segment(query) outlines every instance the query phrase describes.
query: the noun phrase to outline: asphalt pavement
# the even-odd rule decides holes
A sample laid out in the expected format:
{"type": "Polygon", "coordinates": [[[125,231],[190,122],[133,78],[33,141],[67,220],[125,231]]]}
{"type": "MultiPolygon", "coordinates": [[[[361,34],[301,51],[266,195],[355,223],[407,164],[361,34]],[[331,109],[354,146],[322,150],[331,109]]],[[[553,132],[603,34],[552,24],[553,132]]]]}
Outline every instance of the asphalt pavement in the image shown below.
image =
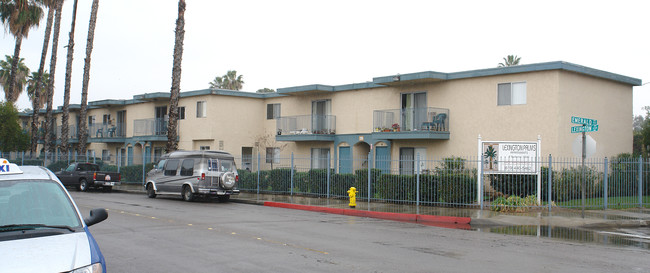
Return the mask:
{"type": "MultiPolygon", "coordinates": [[[[644,208],[637,208],[621,210],[587,210],[583,218],[581,209],[574,209],[552,208],[551,213],[546,209],[539,209],[521,213],[509,213],[497,212],[486,209],[446,208],[423,206],[404,205],[357,201],[356,208],[350,208],[348,199],[333,199],[298,196],[244,193],[233,197],[229,201],[234,202],[287,208],[382,219],[413,222],[460,229],[511,226],[546,226],[576,228],[646,228],[650,226],[650,209],[644,208]]],[[[123,183],[114,187],[114,191],[138,194],[146,194],[142,184],[123,183]]]]}

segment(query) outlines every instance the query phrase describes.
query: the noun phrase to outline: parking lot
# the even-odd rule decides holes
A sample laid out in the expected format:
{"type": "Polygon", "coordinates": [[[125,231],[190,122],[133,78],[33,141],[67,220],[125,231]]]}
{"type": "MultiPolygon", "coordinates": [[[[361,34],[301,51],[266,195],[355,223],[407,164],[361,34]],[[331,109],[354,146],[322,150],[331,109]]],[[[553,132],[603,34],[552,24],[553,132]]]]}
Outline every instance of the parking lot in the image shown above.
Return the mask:
{"type": "Polygon", "coordinates": [[[465,272],[469,271],[492,272],[498,271],[513,272],[525,268],[561,272],[645,272],[650,270],[649,251],[645,249],[559,241],[555,239],[497,234],[435,227],[416,224],[340,215],[291,210],[231,202],[221,203],[214,201],[184,202],[178,197],[159,197],[151,200],[142,194],[89,192],[70,192],[85,216],[91,208],[104,207],[109,211],[109,219],[91,228],[106,258],[109,272],[204,272],[208,271],[243,272],[430,272],[465,272]]]}

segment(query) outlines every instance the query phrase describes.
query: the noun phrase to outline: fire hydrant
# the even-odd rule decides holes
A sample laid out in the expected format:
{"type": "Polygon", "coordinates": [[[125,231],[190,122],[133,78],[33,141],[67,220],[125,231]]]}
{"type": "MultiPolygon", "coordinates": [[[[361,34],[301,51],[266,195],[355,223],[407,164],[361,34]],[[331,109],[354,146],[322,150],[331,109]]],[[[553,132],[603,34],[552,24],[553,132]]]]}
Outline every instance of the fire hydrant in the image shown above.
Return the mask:
{"type": "Polygon", "coordinates": [[[356,206],[356,193],[357,191],[355,187],[351,187],[347,192],[349,195],[350,200],[349,205],[350,208],[355,208],[356,206]]]}

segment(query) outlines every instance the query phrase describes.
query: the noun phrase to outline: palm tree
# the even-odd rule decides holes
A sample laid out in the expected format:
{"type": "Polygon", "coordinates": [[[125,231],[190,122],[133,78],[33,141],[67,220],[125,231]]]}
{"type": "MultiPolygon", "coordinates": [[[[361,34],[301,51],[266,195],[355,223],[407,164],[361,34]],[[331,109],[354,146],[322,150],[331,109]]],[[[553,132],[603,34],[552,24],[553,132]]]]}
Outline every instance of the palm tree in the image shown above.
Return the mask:
{"type": "Polygon", "coordinates": [[[91,15],[89,25],[87,42],[86,55],[84,67],[84,72],[82,88],[82,97],[80,113],[80,134],[78,150],[80,154],[85,154],[86,152],[87,132],[86,128],[87,126],[86,122],[87,110],[87,102],[89,79],[90,67],[91,55],[93,47],[94,35],[97,17],[98,7],[99,0],[93,0],[91,11],[91,15]]]}
{"type": "Polygon", "coordinates": [[[492,170],[493,168],[493,162],[496,163],[497,163],[496,156],[497,158],[497,152],[493,147],[493,145],[489,145],[484,154],[484,158],[485,157],[489,159],[489,170],[492,170]]]}
{"type": "Polygon", "coordinates": [[[220,77],[216,77],[213,81],[209,83],[211,89],[220,89],[237,90],[241,90],[244,83],[242,75],[237,76],[236,70],[229,70],[226,75],[220,77]]]}
{"type": "Polygon", "coordinates": [[[47,96],[46,119],[45,123],[46,129],[45,150],[51,152],[55,149],[53,144],[56,136],[56,124],[54,120],[52,108],[53,98],[54,76],[55,76],[59,35],[60,31],[61,15],[63,0],[56,0],[55,7],[54,31],[52,39],[52,50],[50,62],[50,77],[48,82],[46,82],[47,86],[47,96]]]}
{"type": "Polygon", "coordinates": [[[5,60],[0,60],[0,85],[3,89],[5,93],[5,100],[9,102],[15,103],[19,96],[22,92],[24,88],[27,81],[27,77],[30,71],[28,67],[24,64],[24,60],[22,57],[17,63],[17,71],[15,75],[14,85],[13,87],[9,87],[10,80],[11,76],[11,68],[13,63],[13,59],[10,55],[5,55],[5,60]]]}
{"type": "Polygon", "coordinates": [[[517,57],[516,55],[508,55],[508,56],[503,58],[504,62],[505,63],[499,63],[498,67],[502,67],[519,65],[519,63],[521,59],[521,57],[517,57]]]}
{"type": "Polygon", "coordinates": [[[178,9],[178,17],[176,22],[175,37],[175,42],[173,59],[172,80],[170,99],[168,132],[167,133],[168,140],[166,146],[167,153],[178,149],[177,130],[178,103],[180,92],[181,70],[182,55],[183,51],[184,31],[184,14],[186,7],[185,0],[179,0],[178,9]]]}
{"type": "MultiPolygon", "coordinates": [[[[23,38],[27,38],[29,31],[32,27],[38,26],[43,12],[41,8],[33,1],[21,0],[5,0],[0,2],[0,19],[10,32],[16,39],[13,58],[10,75],[8,81],[7,88],[5,88],[5,92],[13,95],[17,94],[18,95],[22,92],[22,88],[15,90],[16,81],[18,70],[18,65],[21,46],[23,38]]],[[[16,102],[17,97],[9,96],[8,101],[16,102]]]]}
{"type": "Polygon", "coordinates": [[[46,83],[49,79],[50,75],[45,71],[41,77],[38,72],[32,72],[27,82],[27,93],[31,102],[35,109],[40,109],[44,106],[47,99],[45,95],[46,91],[46,86],[42,83],[46,83]]]}
{"type": "MultiPolygon", "coordinates": [[[[32,86],[33,90],[40,90],[37,92],[33,92],[31,97],[30,98],[33,103],[32,123],[31,126],[32,130],[31,135],[31,144],[30,148],[32,154],[36,153],[38,136],[37,134],[38,118],[38,112],[43,106],[44,100],[46,97],[46,89],[42,89],[41,86],[47,82],[45,79],[39,80],[43,74],[50,36],[53,22],[55,1],[53,0],[38,0],[41,4],[48,8],[48,12],[46,28],[43,45],[39,68],[38,72],[33,73],[32,77],[36,76],[36,79],[31,79],[36,85],[32,86]],[[36,103],[40,103],[37,107],[36,103]]],[[[46,125],[45,132],[46,139],[49,134],[49,129],[46,125]]],[[[28,95],[29,93],[29,85],[28,87],[28,95]]]]}
{"type": "Polygon", "coordinates": [[[68,146],[69,128],[69,111],[70,89],[73,56],[74,46],[74,33],[75,27],[77,6],[78,0],[75,0],[73,4],[73,9],[72,18],[71,29],[69,33],[69,39],[67,47],[67,57],[66,70],[64,92],[64,100],[62,112],[62,119],[61,142],[61,150],[65,153],[67,153],[69,148],[68,146]]]}

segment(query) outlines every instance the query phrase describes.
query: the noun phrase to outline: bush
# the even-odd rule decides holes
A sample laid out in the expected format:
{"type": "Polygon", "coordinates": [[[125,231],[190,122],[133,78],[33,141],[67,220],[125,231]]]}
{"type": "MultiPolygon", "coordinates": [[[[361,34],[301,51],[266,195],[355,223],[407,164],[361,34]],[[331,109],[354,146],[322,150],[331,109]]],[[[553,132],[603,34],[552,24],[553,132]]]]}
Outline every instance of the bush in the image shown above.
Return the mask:
{"type": "Polygon", "coordinates": [[[491,210],[495,211],[508,212],[525,212],[531,207],[535,206],[539,206],[536,195],[530,195],[523,198],[518,196],[514,196],[506,197],[501,196],[494,200],[491,205],[491,210]]]}
{"type": "MultiPolygon", "coordinates": [[[[610,164],[611,170],[608,176],[608,196],[638,196],[639,180],[638,172],[639,174],[639,158],[628,154],[621,154],[616,157],[613,157],[610,164]]],[[[642,185],[643,195],[650,195],[650,165],[647,161],[643,163],[642,185]]]]}
{"type": "MultiPolygon", "coordinates": [[[[559,202],[575,199],[580,199],[582,191],[582,167],[577,167],[563,170],[554,176],[552,188],[552,199],[559,202]]],[[[585,193],[587,198],[592,197],[602,197],[602,175],[593,168],[588,167],[584,167],[585,175],[585,193]]]]}
{"type": "MultiPolygon", "coordinates": [[[[368,169],[359,169],[355,171],[355,186],[357,190],[357,197],[363,197],[368,198],[368,169]]],[[[371,191],[376,193],[377,191],[376,187],[382,173],[381,169],[370,169],[371,182],[371,191]]],[[[370,197],[372,198],[373,196],[371,193],[370,197]]]]}

